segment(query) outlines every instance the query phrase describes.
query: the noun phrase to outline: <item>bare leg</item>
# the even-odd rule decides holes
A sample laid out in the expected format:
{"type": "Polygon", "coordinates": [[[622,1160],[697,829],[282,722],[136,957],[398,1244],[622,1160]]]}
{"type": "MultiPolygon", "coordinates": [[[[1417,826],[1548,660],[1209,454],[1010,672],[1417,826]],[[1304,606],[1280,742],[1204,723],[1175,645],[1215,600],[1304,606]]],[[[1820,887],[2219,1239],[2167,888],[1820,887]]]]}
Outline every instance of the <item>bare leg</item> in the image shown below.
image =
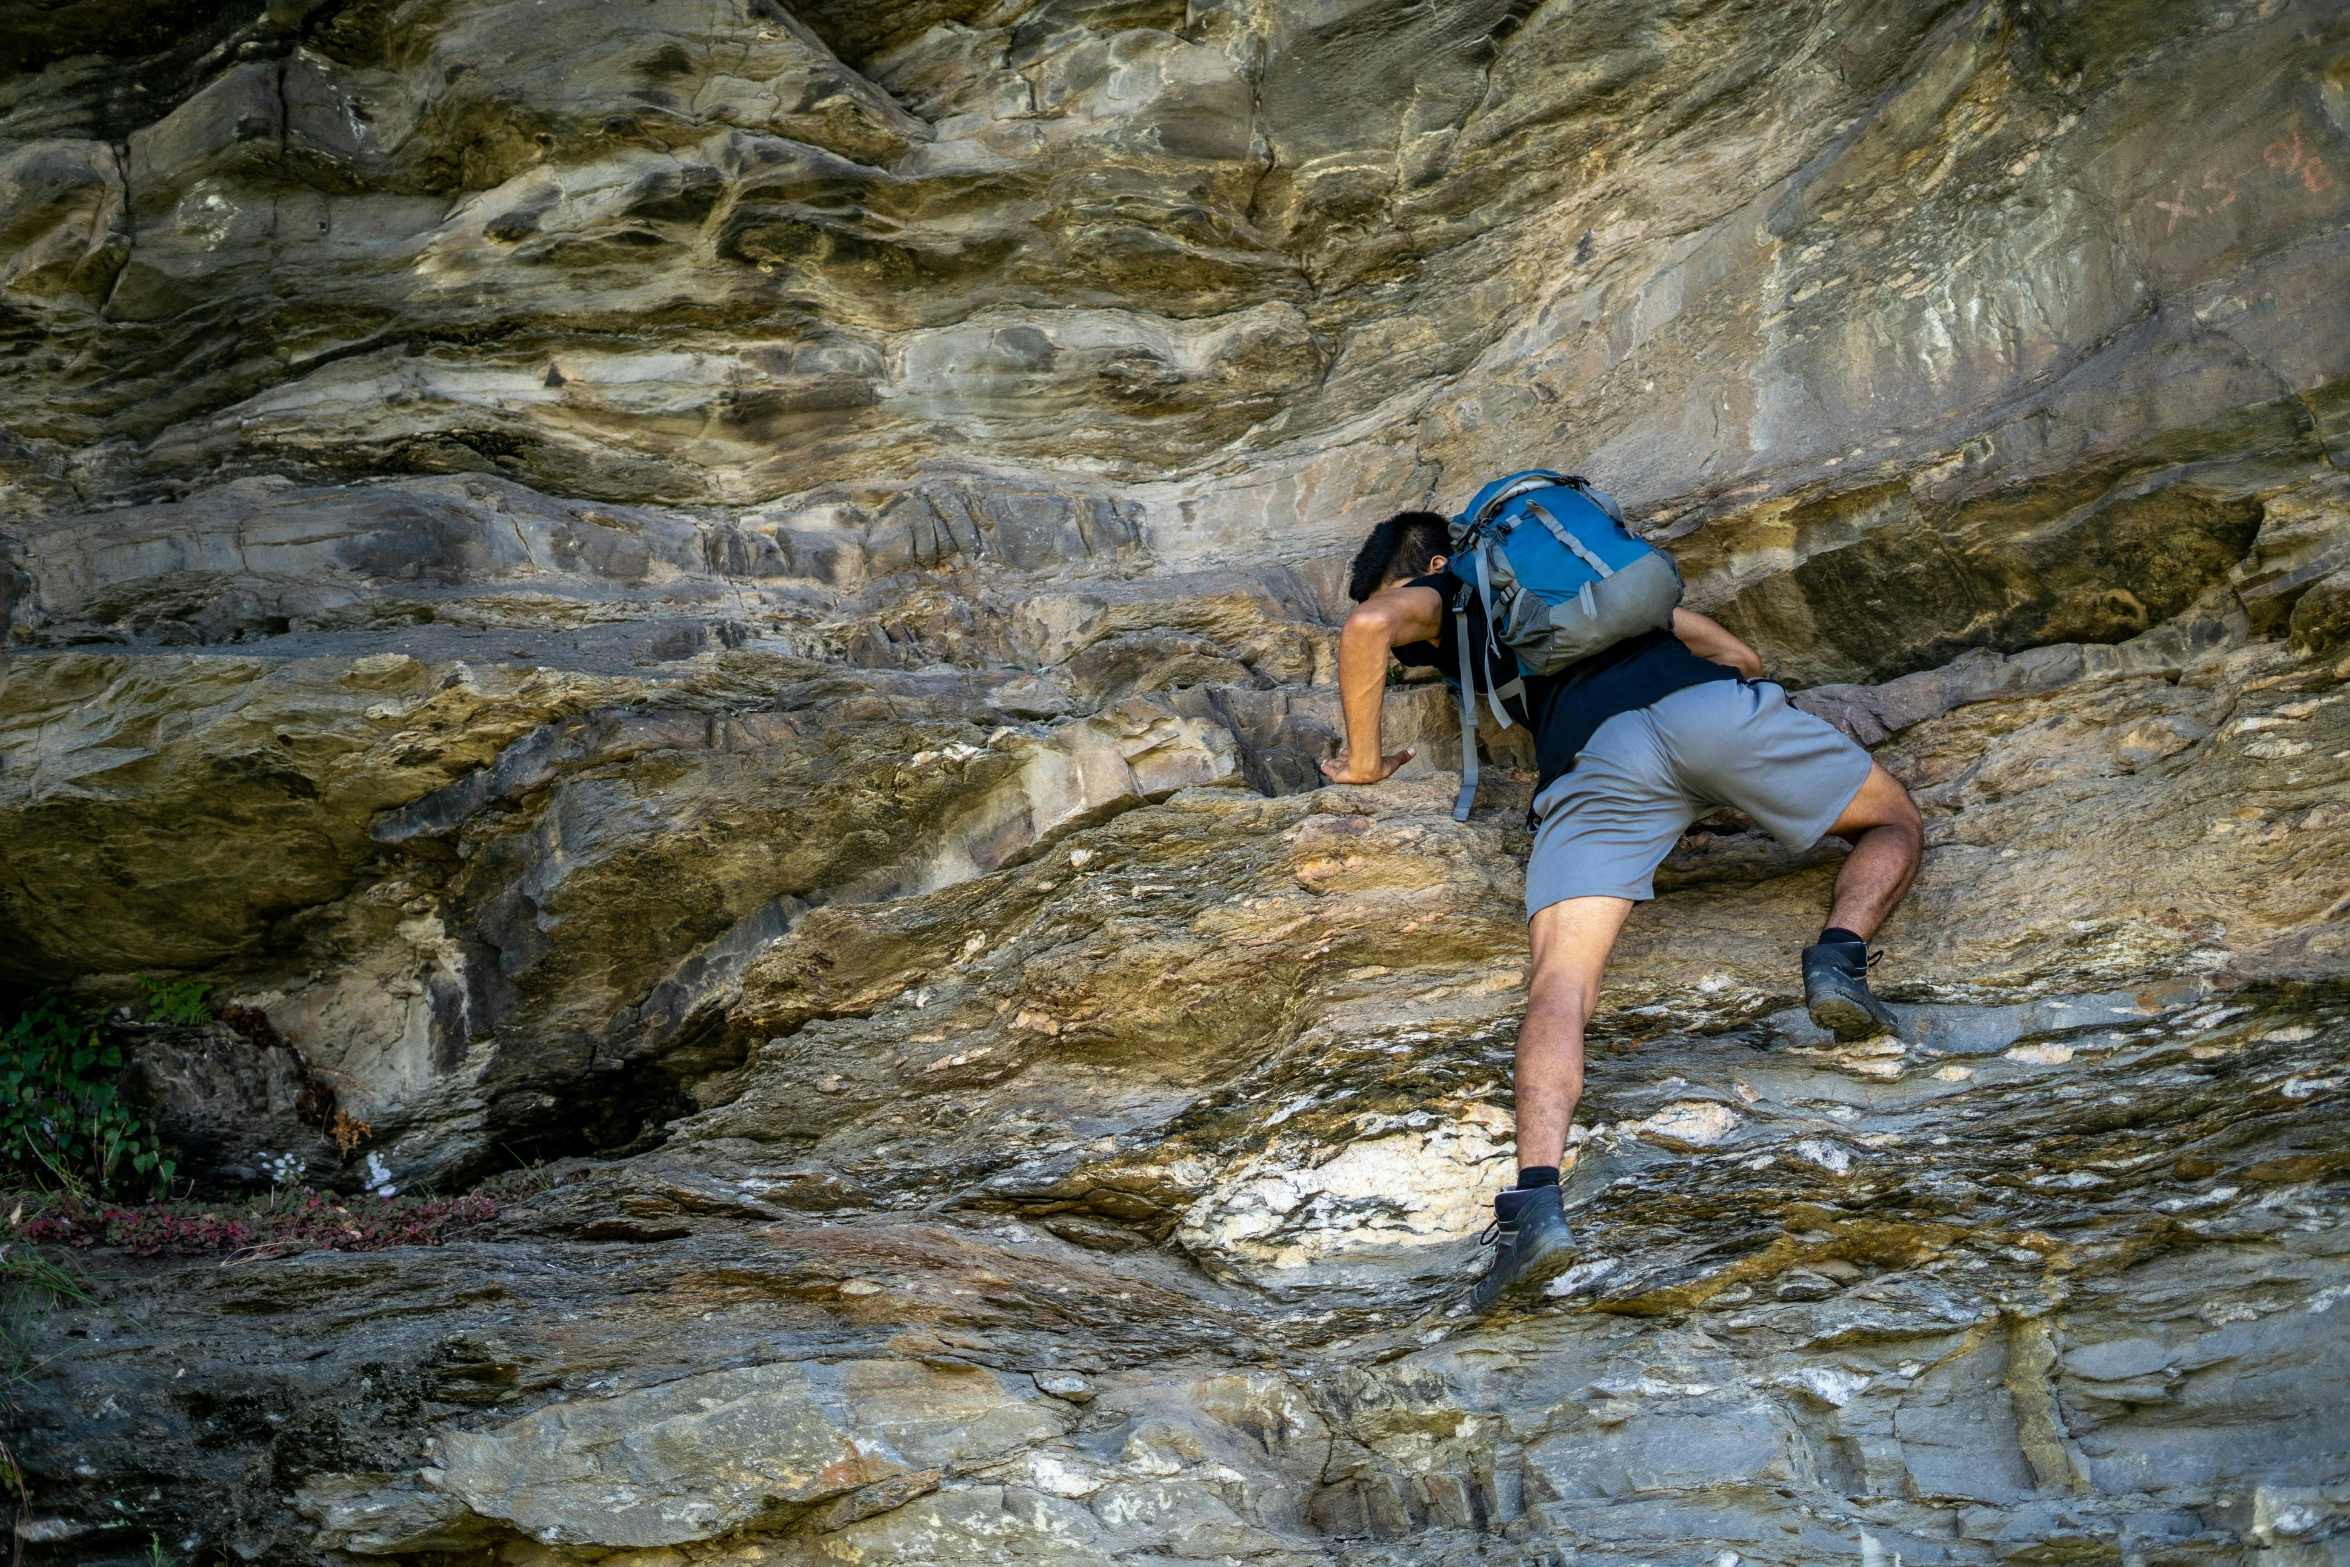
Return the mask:
{"type": "Polygon", "coordinates": [[[1828,924],[1870,938],[1907,894],[1917,872],[1922,849],[1922,819],[1904,787],[1881,766],[1873,764],[1868,780],[1829,832],[1852,843],[1852,851],[1836,879],[1828,924]]]}
{"type": "Polygon", "coordinates": [[[1595,1007],[1607,958],[1633,904],[1629,899],[1596,896],[1570,899],[1542,908],[1531,921],[1532,969],[1527,1010],[1518,1039],[1515,1068],[1517,1155],[1520,1167],[1554,1166],[1559,1162],[1583,1083],[1583,1031],[1595,1007]]]}

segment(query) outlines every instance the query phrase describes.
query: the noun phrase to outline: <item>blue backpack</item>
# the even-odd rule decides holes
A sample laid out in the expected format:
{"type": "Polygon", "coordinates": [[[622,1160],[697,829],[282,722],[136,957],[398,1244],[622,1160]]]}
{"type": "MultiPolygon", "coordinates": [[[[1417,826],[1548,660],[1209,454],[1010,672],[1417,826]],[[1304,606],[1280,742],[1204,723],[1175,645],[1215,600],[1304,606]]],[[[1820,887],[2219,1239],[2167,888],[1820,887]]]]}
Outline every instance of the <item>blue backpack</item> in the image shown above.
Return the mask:
{"type": "Polygon", "coordinates": [[[1579,660],[1649,630],[1669,628],[1684,587],[1672,557],[1627,532],[1617,501],[1579,477],[1538,470],[1515,474],[1486,485],[1451,523],[1451,569],[1466,585],[1453,606],[1460,660],[1459,691],[1463,729],[1463,787],[1453,816],[1467,820],[1478,783],[1474,689],[1467,610],[1472,592],[1484,610],[1490,648],[1513,653],[1520,674],[1487,694],[1493,713],[1504,729],[1512,723],[1502,703],[1522,695],[1524,677],[1554,675],[1579,660]]]}

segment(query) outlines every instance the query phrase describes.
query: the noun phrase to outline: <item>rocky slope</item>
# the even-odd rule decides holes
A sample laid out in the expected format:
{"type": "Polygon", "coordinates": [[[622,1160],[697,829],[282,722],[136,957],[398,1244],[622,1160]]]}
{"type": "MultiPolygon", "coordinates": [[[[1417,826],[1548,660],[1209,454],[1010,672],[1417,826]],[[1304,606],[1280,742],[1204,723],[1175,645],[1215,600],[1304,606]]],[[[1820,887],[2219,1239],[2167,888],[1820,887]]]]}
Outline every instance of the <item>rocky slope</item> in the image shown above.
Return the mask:
{"type": "Polygon", "coordinates": [[[275,0],[269,5],[11,7],[1,100],[0,979],[121,996],[138,971],[204,978],[247,1022],[149,1035],[142,1076],[205,1181],[254,1183],[272,1153],[353,1194],[368,1154],[409,1186],[554,1156],[573,1177],[450,1247],[193,1265],[92,1254],[100,1300],[49,1318],[7,1434],[33,1485],[32,1559],[563,1562],[1072,1560],[2340,1562],[2350,1550],[2340,1124],[2350,968],[2350,329],[2350,14],[2337,4],[1570,4],[1097,0],[662,0],[627,12],[493,0],[275,0]],[[1382,789],[1321,789],[1343,559],[1369,521],[1540,459],[1593,473],[1787,682],[1912,784],[1930,823],[1925,874],[1885,938],[1905,1039],[1833,1049],[1787,1010],[1836,855],[1788,856],[1728,818],[1687,836],[1618,954],[1569,1187],[1589,1256],[1542,1311],[1487,1324],[1453,1315],[1488,1193],[1510,1168],[1507,1055],[1522,978],[1523,735],[1491,732],[1486,809],[1450,821],[1451,713],[1438,686],[1392,688],[1390,721],[1423,755],[1382,789]],[[367,1134],[329,1139],[314,1084],[367,1134]]]}

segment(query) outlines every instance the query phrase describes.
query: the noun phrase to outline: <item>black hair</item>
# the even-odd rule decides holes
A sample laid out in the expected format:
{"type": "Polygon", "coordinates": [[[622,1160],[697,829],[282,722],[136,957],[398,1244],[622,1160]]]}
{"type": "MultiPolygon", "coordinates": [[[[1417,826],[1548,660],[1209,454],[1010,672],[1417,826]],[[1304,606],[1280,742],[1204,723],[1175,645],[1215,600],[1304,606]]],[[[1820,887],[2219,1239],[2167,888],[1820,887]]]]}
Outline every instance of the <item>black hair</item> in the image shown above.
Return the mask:
{"type": "Polygon", "coordinates": [[[1351,598],[1358,604],[1378,592],[1390,579],[1423,574],[1434,557],[1451,553],[1450,524],[1445,517],[1430,511],[1403,511],[1384,520],[1373,529],[1351,563],[1348,590],[1351,598]]]}

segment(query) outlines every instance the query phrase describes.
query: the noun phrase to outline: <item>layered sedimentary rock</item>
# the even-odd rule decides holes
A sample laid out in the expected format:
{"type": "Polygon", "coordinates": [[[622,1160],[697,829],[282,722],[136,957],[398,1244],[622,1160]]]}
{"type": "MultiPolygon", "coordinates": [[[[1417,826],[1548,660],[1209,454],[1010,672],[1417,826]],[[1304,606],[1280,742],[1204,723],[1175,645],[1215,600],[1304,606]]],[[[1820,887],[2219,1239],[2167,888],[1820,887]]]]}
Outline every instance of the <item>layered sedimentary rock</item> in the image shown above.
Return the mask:
{"type": "Polygon", "coordinates": [[[506,1237],[421,1253],[312,1257],[266,1269],[176,1271],[119,1286],[122,1315],[71,1318],[91,1338],[43,1409],[77,1408],[75,1461],[118,1482],[132,1515],[262,1559],[454,1551],[528,1562],[667,1548],[701,1561],[1551,1560],[1707,1553],[1797,1562],[1896,1552],[1911,1560],[2323,1560],[2338,1511],[2341,1261],[2324,1175],[2339,1146],[2314,1066],[2340,1060],[2341,1005],[2202,1005],[2125,992],[2031,1016],[1972,1016],[1922,1060],[1765,1044],[1768,1029],[1611,1053],[1579,1164],[1588,1256],[1553,1310],[1483,1330],[1447,1315],[1451,1279],[1473,1247],[1447,1214],[1415,1211],[1416,1177],[1477,1169],[1476,1143],[1507,1052],[1507,1005],[1487,993],[1399,1016],[1336,1019],[1193,1118],[1191,1147],[1240,1160],[1180,1233],[1222,1281],[1139,1246],[1106,1256],[1085,1227],[1032,1218],[1084,1187],[998,1182],[936,1215],[817,1222],[808,1200],[746,1163],[646,1162],[601,1174],[514,1218],[506,1237]],[[159,1482],[224,1498],[208,1507],[138,1505],[127,1484],[159,1482]],[[1233,1113],[1253,1097],[1295,1112],[1276,1129],[1233,1113]],[[1280,1256],[1266,1213],[1279,1211],[1308,1261],[1280,1256]],[[299,1346],[258,1365],[242,1332],[299,1346]]]}
{"type": "Polygon", "coordinates": [[[93,1256],[102,1301],[51,1318],[7,1437],[36,1489],[24,1538],[54,1558],[477,1561],[1564,1560],[2333,1562],[2345,1551],[2340,1116],[2350,944],[2350,481],[2344,481],[2350,16],[2329,3],[1745,6],[961,0],[957,1],[18,7],[1,91],[0,978],[117,999],[137,972],[207,980],[243,1023],[143,1033],[140,1073],[192,1172],[231,1187],[289,1153],[350,1194],[369,1155],[399,1183],[456,1186],[518,1159],[561,1156],[567,1180],[447,1248],[198,1264],[93,1256]],[[1837,849],[1792,856],[1728,816],[1686,836],[1618,952],[1568,1184],[1586,1259],[1540,1309],[1491,1323],[1457,1315],[1488,1193],[1511,1171],[1508,1049],[1523,986],[1524,735],[1488,730],[1485,808],[1449,819],[1459,742],[1441,685],[1392,687],[1389,731],[1422,754],[1389,786],[1323,790],[1343,561],[1368,522],[1539,460],[1590,472],[1791,687],[1911,784],[1929,823],[1919,890],[1884,935],[1904,1039],[1834,1048],[1789,1010],[1837,849]],[[320,1084],[366,1138],[329,1138],[320,1084]]]}

